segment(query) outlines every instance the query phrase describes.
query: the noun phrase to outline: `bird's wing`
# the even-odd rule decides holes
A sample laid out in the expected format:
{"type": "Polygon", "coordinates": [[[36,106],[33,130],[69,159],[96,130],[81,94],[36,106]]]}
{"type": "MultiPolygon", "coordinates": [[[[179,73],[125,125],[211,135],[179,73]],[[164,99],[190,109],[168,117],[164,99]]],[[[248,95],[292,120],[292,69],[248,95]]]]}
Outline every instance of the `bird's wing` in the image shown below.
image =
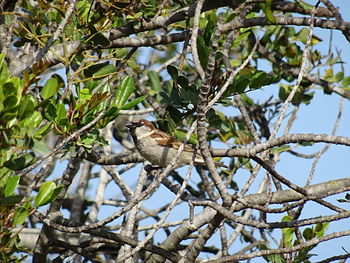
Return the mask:
{"type": "MultiPolygon", "coordinates": [[[[158,132],[157,130],[158,135],[155,134],[151,135],[158,143],[164,147],[169,147],[177,150],[180,147],[181,143],[180,141],[173,137],[168,135],[168,134],[158,130],[158,132]]],[[[193,152],[194,150],[191,145],[187,144],[185,144],[184,150],[187,151],[193,152]]]]}

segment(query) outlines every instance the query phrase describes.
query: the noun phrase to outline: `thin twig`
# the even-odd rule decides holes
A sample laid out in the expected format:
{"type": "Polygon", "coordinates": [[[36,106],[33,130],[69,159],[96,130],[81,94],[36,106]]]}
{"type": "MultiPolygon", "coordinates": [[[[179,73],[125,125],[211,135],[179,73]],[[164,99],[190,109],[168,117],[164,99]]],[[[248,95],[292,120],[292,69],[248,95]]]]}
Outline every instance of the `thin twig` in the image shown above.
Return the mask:
{"type": "Polygon", "coordinates": [[[205,73],[200,62],[198,52],[197,46],[197,42],[199,26],[199,21],[202,8],[204,1],[205,0],[201,0],[197,1],[196,6],[195,13],[193,21],[193,26],[191,38],[191,47],[194,64],[197,71],[199,75],[201,80],[204,80],[205,74],[205,73]]]}

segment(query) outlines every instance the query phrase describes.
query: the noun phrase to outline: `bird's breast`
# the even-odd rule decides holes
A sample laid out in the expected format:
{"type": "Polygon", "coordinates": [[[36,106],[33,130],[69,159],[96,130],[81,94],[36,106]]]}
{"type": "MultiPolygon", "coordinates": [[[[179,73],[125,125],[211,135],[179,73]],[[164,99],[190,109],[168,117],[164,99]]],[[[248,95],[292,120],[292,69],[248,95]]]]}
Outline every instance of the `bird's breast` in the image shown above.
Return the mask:
{"type": "Polygon", "coordinates": [[[147,139],[142,139],[144,140],[139,140],[136,146],[140,154],[146,159],[152,163],[160,166],[163,167],[167,166],[175,156],[177,151],[176,150],[169,147],[165,147],[160,145],[153,140],[147,139]]]}

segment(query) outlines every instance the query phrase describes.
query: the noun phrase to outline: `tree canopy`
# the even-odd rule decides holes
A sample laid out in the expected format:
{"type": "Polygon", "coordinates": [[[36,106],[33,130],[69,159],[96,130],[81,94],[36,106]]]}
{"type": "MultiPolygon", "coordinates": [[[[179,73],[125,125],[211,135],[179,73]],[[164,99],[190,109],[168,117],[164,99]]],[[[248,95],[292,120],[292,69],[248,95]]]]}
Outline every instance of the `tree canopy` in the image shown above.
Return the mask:
{"type": "Polygon", "coordinates": [[[18,262],[27,259],[38,262],[233,262],[254,260],[270,262],[315,262],[314,258],[327,262],[349,258],[349,224],[350,180],[345,161],[338,159],[337,150],[349,155],[350,137],[337,135],[344,110],[350,99],[350,76],[346,75],[345,54],[350,41],[350,23],[343,18],[344,10],[337,8],[332,0],[309,1],[237,0],[138,0],[38,0],[1,0],[0,5],[0,217],[0,262],[18,262]],[[205,167],[191,164],[179,169],[156,167],[139,154],[125,125],[143,118],[183,143],[190,144],[205,160],[205,167]],[[337,249],[322,253],[320,246],[329,246],[336,239],[337,249]],[[306,133],[300,126],[299,119],[310,125],[306,133]],[[330,160],[323,168],[318,167],[328,153],[330,160]],[[216,167],[214,162],[222,162],[228,167],[216,167]],[[333,36],[341,36],[339,41],[335,46],[333,36]],[[316,113],[310,109],[314,106],[320,107],[316,113]]]}

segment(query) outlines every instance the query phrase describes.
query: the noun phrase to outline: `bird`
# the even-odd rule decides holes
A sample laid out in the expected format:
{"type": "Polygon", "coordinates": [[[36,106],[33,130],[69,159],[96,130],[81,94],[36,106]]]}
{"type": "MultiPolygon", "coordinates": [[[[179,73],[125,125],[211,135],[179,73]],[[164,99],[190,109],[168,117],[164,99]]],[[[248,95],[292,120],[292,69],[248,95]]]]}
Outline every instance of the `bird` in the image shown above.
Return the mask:
{"type": "MultiPolygon", "coordinates": [[[[136,122],[131,122],[126,125],[137,149],[141,156],[153,164],[163,168],[167,167],[172,161],[176,155],[179,148],[182,143],[172,136],[155,128],[153,124],[145,119],[142,119],[136,122]]],[[[183,149],[173,169],[181,167],[190,163],[193,157],[194,151],[193,147],[189,144],[185,144],[183,149]]],[[[194,161],[194,165],[206,165],[206,164],[202,155],[197,152],[194,161]]],[[[226,167],[222,162],[214,162],[215,166],[226,167]]]]}

